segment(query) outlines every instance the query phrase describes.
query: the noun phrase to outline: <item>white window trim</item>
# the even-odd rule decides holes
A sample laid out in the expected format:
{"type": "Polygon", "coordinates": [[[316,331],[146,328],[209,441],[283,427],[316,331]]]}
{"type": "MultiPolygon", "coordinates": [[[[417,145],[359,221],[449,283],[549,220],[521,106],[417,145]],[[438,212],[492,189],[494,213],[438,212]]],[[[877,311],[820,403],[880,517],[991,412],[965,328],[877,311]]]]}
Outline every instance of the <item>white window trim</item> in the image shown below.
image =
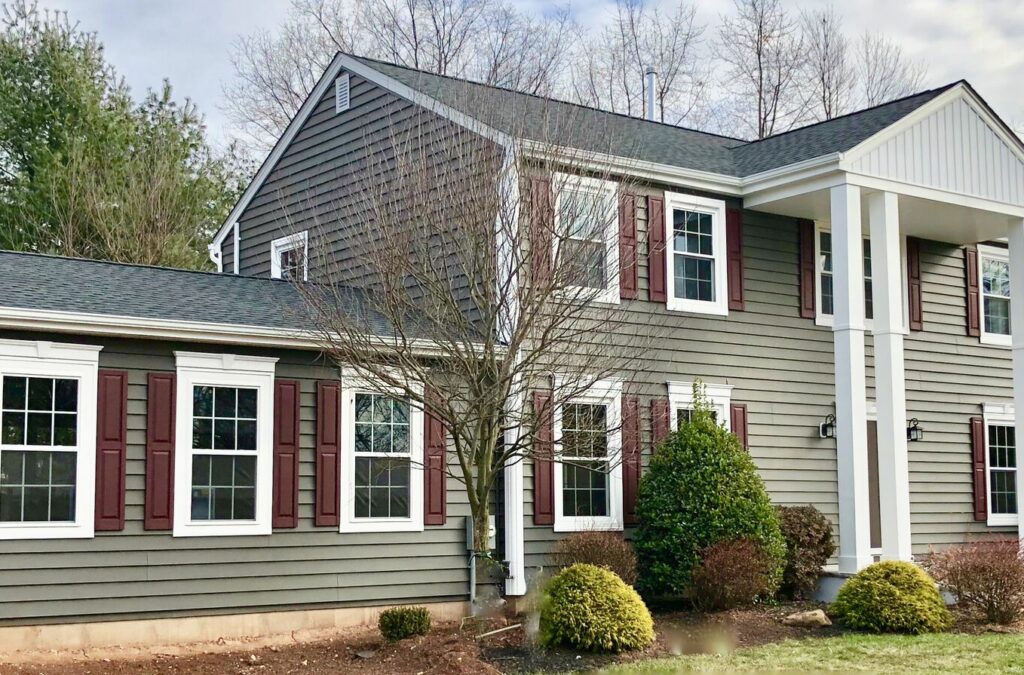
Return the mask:
{"type": "MultiPolygon", "coordinates": [[[[1013,404],[1005,403],[983,403],[983,417],[985,445],[984,449],[987,521],[987,526],[1017,526],[1019,521],[1020,501],[1020,494],[1018,494],[1018,514],[993,514],[991,510],[991,474],[989,446],[989,425],[1004,425],[1009,426],[1015,424],[1015,412],[1013,404]]],[[[1019,476],[1015,484],[1020,485],[1019,476]]]]}
{"type": "Polygon", "coordinates": [[[679,193],[666,192],[664,209],[666,244],[666,264],[667,310],[722,316],[728,316],[728,285],[726,223],[726,205],[724,201],[679,193]],[[678,209],[710,214],[712,222],[715,275],[714,285],[715,301],[702,301],[675,297],[674,263],[675,255],[674,242],[673,212],[678,209]]]}
{"type": "MultiPolygon", "coordinates": [[[[553,527],[554,532],[601,531],[618,531],[623,529],[622,460],[622,433],[621,428],[622,384],[619,380],[607,379],[596,381],[584,392],[555,406],[553,412],[554,451],[556,459],[553,465],[554,499],[555,515],[553,527]],[[608,485],[609,515],[601,517],[585,516],[566,516],[563,511],[562,487],[563,481],[563,463],[557,460],[562,454],[562,407],[564,403],[603,404],[607,406],[608,440],[608,458],[609,464],[608,485]]],[[[556,374],[555,381],[556,391],[564,389],[568,380],[556,374]]]]}
{"type": "MultiPolygon", "coordinates": [[[[177,373],[175,410],[174,503],[173,537],[268,535],[272,532],[273,443],[274,411],[274,380],[277,358],[247,356],[228,354],[207,354],[175,351],[177,373]],[[193,395],[194,385],[257,388],[257,451],[255,520],[242,521],[192,521],[191,514],[192,457],[193,395]]],[[[209,454],[200,449],[199,454],[209,454]]]]}
{"type": "MultiPolygon", "coordinates": [[[[985,328],[984,266],[983,262],[985,258],[1003,261],[1009,263],[1009,250],[986,245],[977,245],[978,255],[978,275],[979,303],[980,343],[985,344],[1010,347],[1012,343],[1012,326],[1010,335],[1005,335],[987,332],[985,328]]],[[[1013,299],[1011,295],[1010,300],[1012,306],[1013,299]]]]}
{"type": "MultiPolygon", "coordinates": [[[[555,233],[561,233],[560,205],[563,194],[569,192],[579,192],[602,196],[607,199],[609,211],[605,216],[604,242],[606,247],[605,264],[606,287],[599,291],[583,287],[569,287],[565,289],[566,294],[575,297],[582,293],[594,293],[593,302],[607,304],[620,304],[619,237],[618,208],[618,183],[610,181],[570,174],[554,173],[552,177],[555,191],[554,217],[555,233]]],[[[554,260],[560,260],[557,249],[560,236],[555,236],[552,243],[554,260]]]]}
{"type": "MultiPolygon", "coordinates": [[[[410,403],[409,411],[410,439],[410,516],[406,518],[355,518],[354,513],[355,501],[354,497],[355,421],[355,397],[357,393],[371,393],[401,396],[401,391],[371,381],[365,376],[347,368],[342,371],[341,408],[342,427],[341,432],[341,514],[339,532],[344,533],[424,532],[423,505],[424,420],[422,408],[410,403]]],[[[422,383],[414,383],[410,388],[422,392],[422,383]]]]}
{"type": "Polygon", "coordinates": [[[303,281],[308,281],[308,231],[305,230],[300,232],[273,240],[271,244],[271,277],[274,279],[281,279],[282,275],[282,268],[280,258],[281,254],[301,247],[303,252],[303,281]]]}
{"type": "MultiPolygon", "coordinates": [[[[703,383],[705,394],[712,408],[717,414],[718,421],[727,431],[731,431],[731,417],[730,413],[732,385],[724,384],[703,383]]],[[[694,402],[693,391],[694,381],[670,381],[667,383],[670,406],[670,430],[676,430],[678,426],[678,409],[693,409],[694,402]]]]}
{"type": "MultiPolygon", "coordinates": [[[[0,523],[0,540],[93,538],[94,534],[95,494],[95,479],[98,367],[100,346],[33,341],[0,340],[0,382],[5,374],[57,378],[71,378],[79,380],[77,422],[75,509],[75,520],[71,522],[43,523],[0,523]]],[[[62,447],[53,447],[56,452],[62,447]]]]}

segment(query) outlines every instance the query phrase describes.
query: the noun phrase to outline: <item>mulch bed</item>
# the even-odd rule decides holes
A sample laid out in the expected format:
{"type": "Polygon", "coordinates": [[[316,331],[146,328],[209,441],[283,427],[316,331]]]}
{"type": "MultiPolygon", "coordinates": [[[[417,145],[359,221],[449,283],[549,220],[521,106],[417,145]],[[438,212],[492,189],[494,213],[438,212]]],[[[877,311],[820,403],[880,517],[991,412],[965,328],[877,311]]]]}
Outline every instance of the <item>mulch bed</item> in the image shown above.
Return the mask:
{"type": "Polygon", "coordinates": [[[209,645],[197,645],[156,654],[138,654],[130,657],[114,652],[48,654],[44,663],[0,666],[0,674],[123,675],[141,673],[187,673],[200,675],[284,673],[318,674],[355,672],[371,674],[412,673],[493,674],[545,671],[562,672],[592,670],[614,663],[689,653],[719,653],[794,638],[836,635],[841,631],[834,628],[807,629],[785,626],[779,621],[787,614],[815,606],[805,604],[737,610],[708,615],[685,611],[663,611],[656,614],[657,642],[642,652],[619,655],[601,655],[562,649],[546,650],[531,645],[522,627],[477,640],[477,634],[507,625],[503,618],[461,629],[458,623],[437,624],[429,635],[393,643],[383,642],[374,628],[362,629],[311,642],[225,650],[209,645]]]}

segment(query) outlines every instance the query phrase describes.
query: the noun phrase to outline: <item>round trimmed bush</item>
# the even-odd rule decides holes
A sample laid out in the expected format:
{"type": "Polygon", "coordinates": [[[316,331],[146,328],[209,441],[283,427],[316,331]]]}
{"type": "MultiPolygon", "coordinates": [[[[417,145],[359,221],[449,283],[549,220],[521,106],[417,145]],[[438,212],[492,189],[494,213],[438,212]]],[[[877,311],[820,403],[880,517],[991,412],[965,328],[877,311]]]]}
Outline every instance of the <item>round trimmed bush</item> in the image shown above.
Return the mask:
{"type": "Polygon", "coordinates": [[[640,482],[637,509],[639,524],[633,540],[639,563],[638,590],[646,597],[680,596],[689,592],[694,568],[700,563],[702,551],[721,541],[744,539],[754,542],[771,562],[766,593],[773,596],[781,581],[786,549],[775,510],[753,462],[736,437],[717,422],[698,383],[694,392],[695,405],[690,421],[671,434],[658,446],[640,482]]]}
{"type": "Polygon", "coordinates": [[[880,633],[904,633],[917,634],[943,631],[952,625],[952,616],[945,604],[933,579],[922,569],[913,563],[902,561],[885,561],[870,565],[848,580],[841,588],[836,600],[830,608],[832,614],[850,628],[880,633]]]}
{"type": "Polygon", "coordinates": [[[808,597],[812,594],[825,564],[835,551],[832,526],[828,518],[813,506],[781,506],[777,507],[781,530],[786,543],[786,561],[781,590],[786,596],[796,599],[808,597]]]}
{"type": "Polygon", "coordinates": [[[408,607],[396,607],[385,610],[379,615],[378,626],[382,636],[389,641],[396,641],[418,635],[425,635],[429,632],[431,624],[431,617],[428,609],[420,606],[410,606],[408,607]]]}
{"type": "Polygon", "coordinates": [[[572,565],[555,575],[545,587],[540,616],[540,641],[544,646],[563,645],[585,650],[616,652],[641,649],[651,644],[655,637],[653,619],[639,594],[611,571],[593,565],[580,563],[572,565]]]}

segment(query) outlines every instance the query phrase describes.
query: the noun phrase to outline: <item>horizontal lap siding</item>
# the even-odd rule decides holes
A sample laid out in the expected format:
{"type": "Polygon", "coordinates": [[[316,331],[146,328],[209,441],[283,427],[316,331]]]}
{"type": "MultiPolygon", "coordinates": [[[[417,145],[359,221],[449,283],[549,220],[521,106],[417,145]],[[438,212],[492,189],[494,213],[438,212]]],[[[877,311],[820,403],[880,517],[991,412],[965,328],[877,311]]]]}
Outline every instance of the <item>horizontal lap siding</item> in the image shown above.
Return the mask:
{"type": "Polygon", "coordinates": [[[221,265],[222,272],[231,274],[235,273],[235,263],[233,229],[223,241],[221,245],[221,265]]]}
{"type": "MultiPolygon", "coordinates": [[[[367,605],[463,599],[467,592],[463,517],[470,513],[465,493],[458,481],[448,479],[448,525],[426,528],[423,533],[341,534],[334,528],[313,527],[316,380],[336,376],[316,353],[231,350],[279,357],[276,376],[301,382],[299,526],[293,530],[278,530],[269,536],[173,538],[169,532],[143,531],[146,419],[146,373],[174,370],[173,350],[224,351],[220,347],[87,338],[71,341],[104,345],[99,367],[128,370],[129,380],[126,521],[124,532],[101,532],[92,540],[0,541],[0,620],[94,620],[105,616],[158,615],[218,612],[238,612],[311,606],[367,605]]],[[[0,333],[0,337],[51,340],[55,337],[0,333]]]]}

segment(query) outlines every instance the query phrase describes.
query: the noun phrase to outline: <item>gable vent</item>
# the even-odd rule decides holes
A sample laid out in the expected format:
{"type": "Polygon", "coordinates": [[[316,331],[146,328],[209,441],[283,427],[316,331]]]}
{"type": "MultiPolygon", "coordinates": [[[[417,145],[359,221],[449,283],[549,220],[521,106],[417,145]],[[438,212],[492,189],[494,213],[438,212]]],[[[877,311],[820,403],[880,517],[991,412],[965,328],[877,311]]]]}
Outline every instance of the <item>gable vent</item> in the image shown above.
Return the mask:
{"type": "Polygon", "coordinates": [[[335,93],[336,113],[340,113],[349,109],[350,105],[350,77],[348,73],[343,73],[336,79],[335,86],[335,93]]]}

